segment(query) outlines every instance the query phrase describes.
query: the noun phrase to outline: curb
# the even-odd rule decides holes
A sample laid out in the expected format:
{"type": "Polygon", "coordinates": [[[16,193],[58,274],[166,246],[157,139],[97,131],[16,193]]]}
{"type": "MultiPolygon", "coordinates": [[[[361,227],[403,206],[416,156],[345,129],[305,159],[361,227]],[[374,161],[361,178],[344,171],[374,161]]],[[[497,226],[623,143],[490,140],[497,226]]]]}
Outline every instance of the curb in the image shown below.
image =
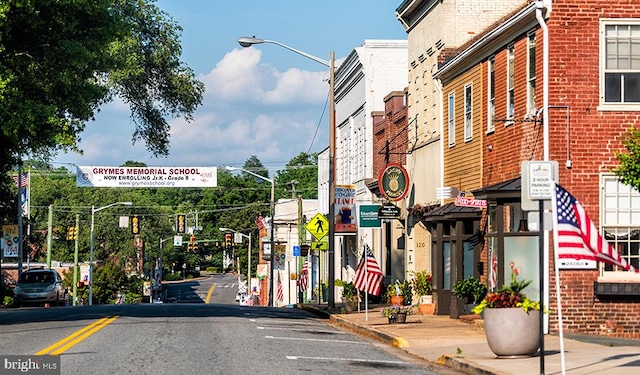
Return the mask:
{"type": "Polygon", "coordinates": [[[366,336],[373,337],[394,347],[399,348],[406,348],[410,346],[404,338],[395,336],[370,328],[351,322],[345,319],[341,318],[339,314],[333,314],[328,311],[324,311],[313,307],[299,304],[295,307],[306,310],[327,318],[339,325],[346,327],[353,331],[366,336]]]}

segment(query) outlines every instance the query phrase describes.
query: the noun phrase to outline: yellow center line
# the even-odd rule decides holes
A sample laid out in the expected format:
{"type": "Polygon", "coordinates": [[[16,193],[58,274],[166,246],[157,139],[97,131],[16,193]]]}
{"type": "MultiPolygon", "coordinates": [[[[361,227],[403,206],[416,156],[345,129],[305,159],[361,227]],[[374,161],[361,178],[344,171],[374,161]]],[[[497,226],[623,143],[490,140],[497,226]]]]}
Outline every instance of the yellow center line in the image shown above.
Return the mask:
{"type": "Polygon", "coordinates": [[[210,300],[211,297],[216,286],[215,282],[210,289],[207,296],[205,300],[205,304],[209,304],[210,300]]]}
{"type": "Polygon", "coordinates": [[[63,339],[36,353],[35,355],[43,355],[47,354],[54,355],[58,355],[64,352],[107,325],[111,323],[119,317],[117,316],[103,318],[83,328],[63,339]]]}

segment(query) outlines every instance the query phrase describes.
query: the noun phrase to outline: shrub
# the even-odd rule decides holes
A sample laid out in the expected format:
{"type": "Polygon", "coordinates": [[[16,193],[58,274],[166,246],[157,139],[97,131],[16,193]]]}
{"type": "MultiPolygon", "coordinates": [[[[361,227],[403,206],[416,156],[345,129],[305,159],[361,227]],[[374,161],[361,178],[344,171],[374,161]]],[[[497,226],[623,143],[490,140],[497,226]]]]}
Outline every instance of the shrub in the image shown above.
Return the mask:
{"type": "Polygon", "coordinates": [[[462,301],[466,300],[467,303],[474,304],[480,303],[487,294],[487,286],[479,281],[481,280],[474,277],[469,277],[469,278],[462,280],[457,281],[453,286],[452,292],[455,297],[462,301]]]}

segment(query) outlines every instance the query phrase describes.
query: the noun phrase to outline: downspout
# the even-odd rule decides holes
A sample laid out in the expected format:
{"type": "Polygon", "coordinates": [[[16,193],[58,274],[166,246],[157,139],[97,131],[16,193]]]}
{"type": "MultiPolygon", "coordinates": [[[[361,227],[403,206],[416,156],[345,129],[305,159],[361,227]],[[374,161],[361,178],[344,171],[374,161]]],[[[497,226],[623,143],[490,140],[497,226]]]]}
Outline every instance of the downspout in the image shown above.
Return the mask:
{"type": "Polygon", "coordinates": [[[543,161],[549,161],[549,115],[548,111],[549,105],[549,34],[547,25],[545,20],[545,16],[548,18],[551,11],[551,0],[536,1],[536,18],[543,32],[543,161]],[[543,10],[546,10],[546,14],[543,17],[543,10]]]}

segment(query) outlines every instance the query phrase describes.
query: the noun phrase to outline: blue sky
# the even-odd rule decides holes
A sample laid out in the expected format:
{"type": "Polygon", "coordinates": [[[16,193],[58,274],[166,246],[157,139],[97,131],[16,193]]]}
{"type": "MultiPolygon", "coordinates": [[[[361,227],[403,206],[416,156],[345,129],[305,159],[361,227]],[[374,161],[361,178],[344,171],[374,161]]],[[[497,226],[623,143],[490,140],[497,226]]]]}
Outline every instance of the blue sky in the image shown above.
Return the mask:
{"type": "Polygon", "coordinates": [[[280,169],[294,156],[302,152],[318,152],[328,146],[328,110],[325,106],[328,93],[328,69],[318,63],[273,44],[265,44],[249,48],[241,48],[236,40],[243,35],[276,41],[326,60],[332,50],[339,61],[368,39],[406,39],[406,33],[395,17],[395,10],[402,0],[285,1],[281,0],[259,1],[161,0],[156,3],[182,26],[182,60],[191,67],[206,87],[203,103],[194,114],[194,121],[188,123],[181,119],[171,119],[170,156],[157,158],[148,153],[143,143],[131,144],[132,127],[127,106],[118,101],[103,106],[95,121],[88,124],[79,144],[85,155],[62,154],[53,159],[53,164],[98,165],[119,165],[128,160],[140,161],[152,166],[242,166],[247,159],[255,154],[268,169],[280,169]]]}

